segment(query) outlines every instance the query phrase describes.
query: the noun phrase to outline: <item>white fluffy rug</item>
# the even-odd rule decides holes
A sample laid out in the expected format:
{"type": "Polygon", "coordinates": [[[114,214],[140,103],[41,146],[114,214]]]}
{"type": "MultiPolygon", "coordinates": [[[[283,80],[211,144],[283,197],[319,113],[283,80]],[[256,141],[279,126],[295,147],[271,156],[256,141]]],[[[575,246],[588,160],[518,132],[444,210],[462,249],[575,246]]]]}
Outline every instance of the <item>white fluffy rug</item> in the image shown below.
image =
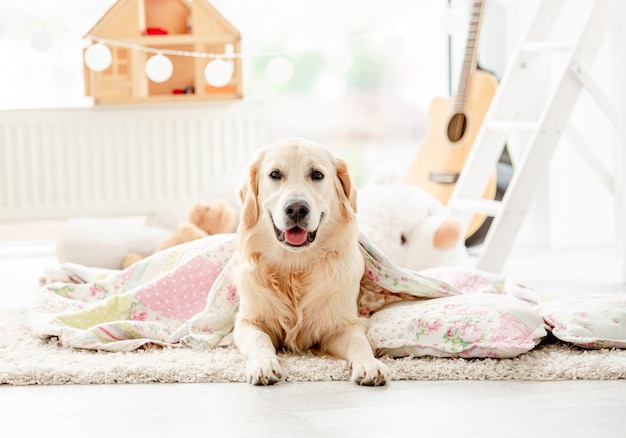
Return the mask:
{"type": "MultiPolygon", "coordinates": [[[[25,324],[27,315],[25,310],[0,311],[0,384],[23,385],[48,384],[79,384],[181,382],[245,382],[245,366],[241,355],[233,348],[221,348],[211,351],[200,351],[183,348],[150,348],[128,353],[113,353],[66,349],[53,342],[39,340],[32,335],[25,324]]],[[[540,346],[528,353],[513,359],[459,359],[439,358],[399,359],[383,358],[390,368],[392,380],[517,380],[626,379],[626,350],[584,350],[561,345],[540,346]]],[[[308,355],[302,356],[281,354],[281,360],[290,381],[315,381],[348,380],[349,374],[346,361],[308,355]]]]}

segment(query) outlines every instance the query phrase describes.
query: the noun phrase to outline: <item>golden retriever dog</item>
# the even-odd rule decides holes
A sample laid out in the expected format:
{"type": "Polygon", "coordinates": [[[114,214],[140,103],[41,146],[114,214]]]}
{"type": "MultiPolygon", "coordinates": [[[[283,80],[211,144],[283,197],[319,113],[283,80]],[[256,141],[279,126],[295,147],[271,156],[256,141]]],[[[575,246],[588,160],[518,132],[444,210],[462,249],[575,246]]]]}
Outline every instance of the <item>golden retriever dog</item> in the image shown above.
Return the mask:
{"type": "Polygon", "coordinates": [[[298,353],[313,349],[348,361],[352,370],[351,378],[356,384],[372,386],[385,385],[387,378],[387,367],[375,357],[365,335],[366,328],[364,320],[358,317],[357,300],[364,268],[364,261],[359,249],[356,216],[356,193],[348,173],[347,164],[322,147],[302,139],[292,138],[273,144],[260,151],[250,166],[247,179],[239,193],[243,204],[237,236],[239,270],[236,281],[240,300],[240,307],[234,330],[235,343],[246,359],[246,372],[249,383],[257,385],[271,385],[285,377],[276,353],[280,349],[298,353]]]}

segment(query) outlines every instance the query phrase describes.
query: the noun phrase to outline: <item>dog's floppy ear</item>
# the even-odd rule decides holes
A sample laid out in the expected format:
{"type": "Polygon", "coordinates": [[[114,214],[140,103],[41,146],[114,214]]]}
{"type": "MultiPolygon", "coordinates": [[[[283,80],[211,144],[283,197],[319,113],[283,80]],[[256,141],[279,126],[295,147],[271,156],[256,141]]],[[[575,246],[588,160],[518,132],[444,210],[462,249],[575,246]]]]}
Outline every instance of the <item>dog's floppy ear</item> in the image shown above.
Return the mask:
{"type": "Polygon", "coordinates": [[[257,222],[259,214],[258,199],[258,178],[259,166],[261,159],[260,153],[255,160],[249,165],[247,177],[239,192],[239,196],[242,203],[241,222],[247,227],[251,227],[257,222]]]}
{"type": "Polygon", "coordinates": [[[352,209],[355,214],[357,211],[357,194],[356,190],[353,185],[349,172],[348,165],[344,160],[338,158],[334,158],[334,163],[341,190],[340,196],[344,198],[348,203],[352,209]]]}

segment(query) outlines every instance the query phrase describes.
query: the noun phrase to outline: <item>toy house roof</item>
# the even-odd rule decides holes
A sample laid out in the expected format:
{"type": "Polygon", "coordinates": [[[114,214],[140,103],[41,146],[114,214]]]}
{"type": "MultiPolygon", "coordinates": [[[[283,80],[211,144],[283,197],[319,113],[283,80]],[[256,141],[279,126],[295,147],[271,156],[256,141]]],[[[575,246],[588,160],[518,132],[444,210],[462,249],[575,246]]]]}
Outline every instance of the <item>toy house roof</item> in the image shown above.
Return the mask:
{"type": "Polygon", "coordinates": [[[238,39],[240,38],[240,32],[211,4],[205,0],[117,0],[88,32],[86,36],[91,35],[103,38],[138,37],[140,31],[146,27],[140,24],[145,23],[145,12],[152,4],[162,6],[166,3],[170,3],[173,7],[177,6],[187,8],[192,19],[190,33],[197,35],[229,34],[238,39]]]}

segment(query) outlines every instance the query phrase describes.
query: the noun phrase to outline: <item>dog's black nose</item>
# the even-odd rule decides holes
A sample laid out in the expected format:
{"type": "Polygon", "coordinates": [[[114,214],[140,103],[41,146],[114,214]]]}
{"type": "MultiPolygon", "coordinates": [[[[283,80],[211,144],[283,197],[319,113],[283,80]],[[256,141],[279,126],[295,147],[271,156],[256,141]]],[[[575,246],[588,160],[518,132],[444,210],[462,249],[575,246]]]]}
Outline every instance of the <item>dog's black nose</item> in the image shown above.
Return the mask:
{"type": "Polygon", "coordinates": [[[284,210],[287,217],[296,223],[300,220],[306,218],[310,211],[309,205],[306,201],[302,200],[291,200],[287,202],[284,210]]]}

